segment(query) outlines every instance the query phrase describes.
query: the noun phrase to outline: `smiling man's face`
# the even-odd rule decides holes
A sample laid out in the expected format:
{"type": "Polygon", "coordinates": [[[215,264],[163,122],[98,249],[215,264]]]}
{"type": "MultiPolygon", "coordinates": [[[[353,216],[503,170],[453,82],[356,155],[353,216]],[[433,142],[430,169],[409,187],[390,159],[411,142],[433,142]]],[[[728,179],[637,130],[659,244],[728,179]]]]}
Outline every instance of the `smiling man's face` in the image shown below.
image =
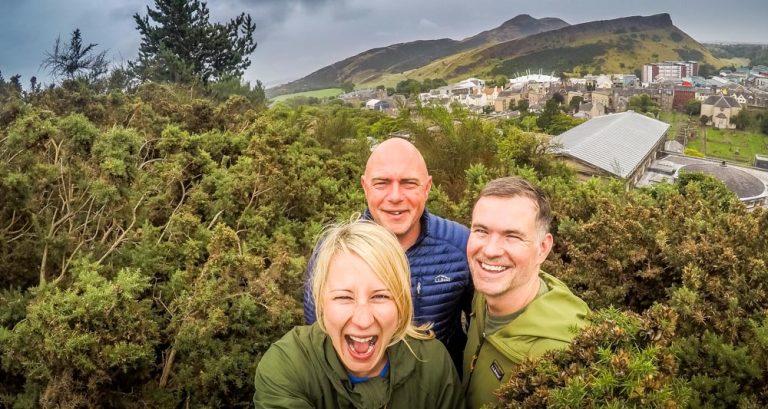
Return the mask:
{"type": "Polygon", "coordinates": [[[422,156],[410,142],[400,139],[391,139],[382,143],[372,154],[368,161],[365,173],[360,179],[373,220],[395,234],[404,250],[408,248],[417,240],[420,231],[420,220],[425,208],[432,182],[431,176],[429,176],[422,156]]]}
{"type": "Polygon", "coordinates": [[[549,233],[543,234],[538,228],[536,220],[537,208],[533,201],[526,197],[501,197],[488,196],[479,198],[473,210],[471,230],[467,246],[467,255],[475,289],[486,296],[489,302],[502,300],[517,289],[530,285],[533,280],[538,280],[538,273],[540,266],[547,256],[552,244],[552,237],[549,233]]]}

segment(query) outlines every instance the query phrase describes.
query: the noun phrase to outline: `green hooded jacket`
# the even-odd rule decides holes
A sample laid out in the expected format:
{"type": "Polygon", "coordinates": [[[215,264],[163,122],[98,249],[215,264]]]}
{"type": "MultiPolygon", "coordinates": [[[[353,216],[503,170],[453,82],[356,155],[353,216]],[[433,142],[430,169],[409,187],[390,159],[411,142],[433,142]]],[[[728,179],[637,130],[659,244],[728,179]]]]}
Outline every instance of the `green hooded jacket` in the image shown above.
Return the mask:
{"type": "Polygon", "coordinates": [[[387,349],[390,366],[387,376],[371,378],[367,381],[353,385],[349,380],[347,372],[340,361],[330,339],[316,324],[296,327],[272,345],[259,362],[256,372],[254,402],[256,408],[362,408],[369,409],[392,408],[464,408],[463,390],[450,357],[442,343],[436,340],[423,341],[407,338],[408,345],[413,349],[413,354],[402,340],[387,349]]]}
{"type": "Polygon", "coordinates": [[[566,349],[575,335],[574,327],[581,328],[585,326],[585,317],[589,310],[586,303],[572,293],[563,282],[541,271],[539,275],[550,290],[537,297],[525,307],[524,311],[504,327],[489,335],[483,334],[486,317],[486,301],[483,295],[476,293],[473,303],[472,318],[468,333],[468,341],[464,353],[464,386],[466,390],[467,407],[473,409],[498,401],[494,393],[502,384],[508,383],[511,367],[528,357],[533,358],[538,357],[550,350],[566,349]]]}

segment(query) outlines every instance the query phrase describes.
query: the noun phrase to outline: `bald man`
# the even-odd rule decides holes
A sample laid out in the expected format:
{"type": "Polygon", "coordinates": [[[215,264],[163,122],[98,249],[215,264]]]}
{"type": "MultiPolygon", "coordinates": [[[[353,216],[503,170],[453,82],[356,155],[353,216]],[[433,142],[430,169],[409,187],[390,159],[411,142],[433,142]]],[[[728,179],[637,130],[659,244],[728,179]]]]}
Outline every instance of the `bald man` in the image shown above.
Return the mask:
{"type": "MultiPolygon", "coordinates": [[[[383,226],[396,236],[408,258],[411,272],[411,290],[414,308],[414,317],[418,324],[431,322],[437,338],[445,344],[453,359],[457,369],[461,373],[462,352],[466,341],[466,334],[462,327],[462,313],[469,314],[473,289],[466,254],[466,247],[469,234],[469,229],[458,223],[430,214],[425,208],[432,182],[424,158],[411,142],[400,138],[392,138],[380,144],[370,155],[361,182],[366,198],[368,207],[363,216],[383,226]]],[[[304,298],[305,320],[311,324],[316,320],[314,299],[309,285],[305,285],[304,298]]],[[[311,259],[307,271],[307,284],[313,268],[311,259]]]]}

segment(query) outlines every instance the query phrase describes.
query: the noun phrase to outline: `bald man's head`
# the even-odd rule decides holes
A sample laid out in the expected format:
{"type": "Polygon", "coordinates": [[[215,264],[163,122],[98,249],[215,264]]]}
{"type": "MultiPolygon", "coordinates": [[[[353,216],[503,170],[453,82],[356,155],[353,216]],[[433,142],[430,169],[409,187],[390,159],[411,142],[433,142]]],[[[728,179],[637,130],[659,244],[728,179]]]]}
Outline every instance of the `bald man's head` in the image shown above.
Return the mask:
{"type": "Polygon", "coordinates": [[[369,158],[361,181],[373,219],[396,235],[404,249],[409,248],[418,238],[420,231],[420,218],[424,211],[432,183],[431,176],[429,176],[424,158],[411,142],[400,138],[393,138],[383,142],[374,150],[369,158]]]}

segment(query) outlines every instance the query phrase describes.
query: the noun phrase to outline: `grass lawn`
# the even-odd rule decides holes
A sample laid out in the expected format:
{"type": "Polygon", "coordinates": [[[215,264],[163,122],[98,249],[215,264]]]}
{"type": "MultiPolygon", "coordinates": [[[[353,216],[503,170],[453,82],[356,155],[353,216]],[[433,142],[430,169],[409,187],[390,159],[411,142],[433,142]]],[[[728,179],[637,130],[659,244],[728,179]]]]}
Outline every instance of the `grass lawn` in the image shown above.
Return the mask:
{"type": "Polygon", "coordinates": [[[768,136],[758,133],[746,131],[732,130],[725,130],[708,127],[703,127],[699,132],[695,138],[689,140],[688,147],[695,149],[707,156],[752,165],[754,160],[754,154],[760,154],[764,155],[768,154],[768,136]]]}
{"type": "Polygon", "coordinates": [[[277,102],[286,100],[295,97],[301,96],[322,98],[329,97],[334,97],[339,95],[343,93],[343,90],[340,88],[329,88],[326,89],[310,91],[288,94],[278,96],[271,99],[272,102],[277,102]]]}

